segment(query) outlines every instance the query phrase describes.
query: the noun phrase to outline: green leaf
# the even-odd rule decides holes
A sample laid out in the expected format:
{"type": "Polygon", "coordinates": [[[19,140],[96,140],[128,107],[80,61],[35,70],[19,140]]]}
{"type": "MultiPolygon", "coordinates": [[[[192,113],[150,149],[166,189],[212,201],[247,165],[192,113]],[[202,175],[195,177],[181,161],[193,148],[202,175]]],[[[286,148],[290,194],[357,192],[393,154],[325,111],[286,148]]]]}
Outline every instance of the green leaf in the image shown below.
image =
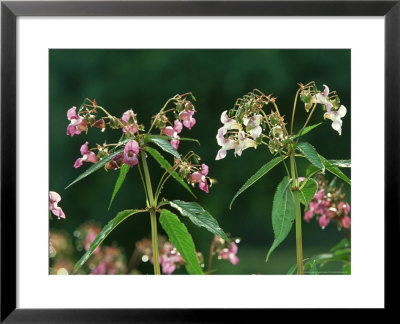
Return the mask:
{"type": "Polygon", "coordinates": [[[351,185],[351,180],[335,165],[329,163],[324,157],[320,156],[321,159],[326,169],[327,170],[338,177],[346,182],[350,185],[351,185]]]}
{"type": "MultiPolygon", "coordinates": [[[[271,170],[274,167],[282,161],[282,157],[276,157],[260,168],[253,176],[248,179],[244,185],[240,188],[231,201],[229,207],[231,209],[233,203],[238,196],[252,185],[271,170]]],[[[283,157],[284,160],[287,157],[283,157]]]]}
{"type": "Polygon", "coordinates": [[[317,152],[312,145],[306,142],[302,142],[297,144],[297,147],[300,151],[312,164],[321,169],[322,169],[323,172],[325,168],[317,152]]]}
{"type": "Polygon", "coordinates": [[[344,168],[351,168],[351,161],[350,159],[348,160],[328,160],[328,163],[331,165],[344,168]]]}
{"type": "Polygon", "coordinates": [[[274,233],[275,238],[273,243],[267,255],[266,262],[267,262],[270,255],[276,248],[287,236],[291,229],[295,216],[295,206],[291,190],[290,189],[290,182],[288,177],[284,177],[280,184],[278,186],[273,200],[272,213],[272,222],[274,233]]]}
{"type": "Polygon", "coordinates": [[[308,179],[308,180],[304,186],[300,191],[299,194],[300,201],[307,209],[311,201],[317,192],[318,186],[317,182],[313,179],[308,179]]]}
{"type": "Polygon", "coordinates": [[[352,274],[351,273],[351,265],[352,264],[348,263],[344,265],[343,268],[343,274],[348,275],[352,274]]]}
{"type": "Polygon", "coordinates": [[[178,216],[168,210],[163,209],[160,216],[159,220],[161,225],[168,235],[169,239],[185,261],[185,266],[189,274],[203,274],[198,258],[196,254],[194,243],[191,236],[188,231],[185,225],[179,221],[178,216]]]}
{"type": "Polygon", "coordinates": [[[116,155],[123,151],[123,148],[122,148],[104,158],[100,160],[89,168],[79,176],[64,189],[66,189],[72,185],[83,179],[91,174],[101,168],[108,162],[113,159],[116,155]]]}
{"type": "Polygon", "coordinates": [[[294,139],[302,136],[306,134],[315,128],[322,124],[322,122],[317,124],[316,124],[305,127],[304,129],[297,134],[291,137],[291,139],[294,139]]]}
{"type": "Polygon", "coordinates": [[[74,273],[87,261],[94,251],[104,240],[119,224],[130,216],[137,213],[143,212],[146,210],[125,210],[118,213],[117,216],[110,221],[108,223],[96,237],[92,242],[88,250],[75,265],[74,269],[74,273]]]}
{"type": "Polygon", "coordinates": [[[173,148],[168,140],[161,137],[162,136],[146,135],[145,142],[148,141],[153,143],[160,147],[163,150],[171,154],[179,160],[181,161],[181,157],[179,153],[173,148]]]}
{"type": "Polygon", "coordinates": [[[218,223],[202,206],[195,202],[186,202],[178,200],[174,200],[170,202],[171,207],[175,208],[180,212],[182,216],[186,216],[196,225],[200,227],[204,227],[205,228],[212,233],[222,238],[229,243],[231,243],[229,239],[222,229],[219,227],[218,223]]]}
{"type": "Polygon", "coordinates": [[[118,178],[115,185],[112,195],[111,200],[109,204],[108,209],[109,210],[114,199],[117,193],[125,180],[127,174],[130,168],[130,166],[126,164],[123,164],[120,169],[119,177],[118,178]]]}
{"type": "Polygon", "coordinates": [[[310,274],[313,275],[318,275],[318,270],[315,260],[311,265],[310,274]]]}
{"type": "Polygon", "coordinates": [[[343,238],[340,242],[330,249],[330,252],[335,252],[335,251],[340,249],[342,248],[346,248],[350,246],[349,240],[347,238],[343,238]]]}
{"type": "Polygon", "coordinates": [[[163,168],[180,184],[193,196],[197,198],[188,185],[183,180],[173,169],[173,168],[167,160],[156,150],[150,147],[146,147],[146,150],[160,165],[163,168]]]}

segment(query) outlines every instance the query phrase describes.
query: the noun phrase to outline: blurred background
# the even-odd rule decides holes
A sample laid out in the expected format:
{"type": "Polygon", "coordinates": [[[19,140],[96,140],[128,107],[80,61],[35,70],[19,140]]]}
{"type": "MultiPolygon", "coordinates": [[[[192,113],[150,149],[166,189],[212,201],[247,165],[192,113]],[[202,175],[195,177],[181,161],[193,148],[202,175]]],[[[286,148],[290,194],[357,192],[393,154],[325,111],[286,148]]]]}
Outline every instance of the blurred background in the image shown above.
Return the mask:
{"type": "MultiPolygon", "coordinates": [[[[65,190],[66,186],[91,165],[85,163],[79,170],[73,167],[75,160],[80,157],[80,146],[87,140],[90,148],[97,144],[116,142],[120,136],[120,130],[102,132],[90,127],[88,135],[66,136],[67,110],[73,106],[79,107],[85,98],[94,98],[113,115],[121,117],[123,112],[131,108],[137,113],[138,121],[148,128],[152,115],[156,114],[166,101],[176,94],[191,91],[196,98],[196,124],[190,131],[185,128],[180,135],[199,139],[201,145],[191,142],[181,142],[179,150],[182,154],[192,149],[201,156],[203,162],[209,165],[209,176],[218,180],[207,194],[196,188],[199,203],[215,217],[225,232],[241,239],[238,252],[240,263],[234,267],[229,261],[213,259],[214,274],[285,274],[296,261],[295,232],[293,227],[286,240],[272,253],[268,263],[263,262],[273,241],[271,214],[273,193],[286,172],[281,164],[242,194],[228,210],[231,199],[244,182],[273,157],[265,146],[244,151],[241,157],[235,158],[231,150],[224,160],[215,161],[219,147],[215,138],[218,128],[222,126],[220,116],[223,111],[232,108],[236,99],[256,88],[276,97],[281,114],[287,116],[286,122],[290,122],[290,115],[298,83],[315,82],[321,91],[324,83],[338,92],[342,104],[347,107],[347,114],[343,119],[343,129],[341,137],[331,127],[331,122],[327,121],[304,137],[327,159],[350,159],[351,81],[351,50],[50,50],[50,177],[49,190],[58,192],[63,200],[59,203],[66,215],[66,219],[50,221],[50,230],[70,238],[70,260],[77,261],[84,252],[81,244],[77,244],[80,226],[103,226],[121,210],[145,207],[145,199],[138,171],[134,168],[130,171],[110,210],[107,209],[119,171],[100,170],[65,190]]],[[[139,214],[129,218],[113,231],[105,241],[105,245],[118,247],[128,263],[135,249],[135,243],[150,236],[150,217],[146,214],[139,214]]],[[[303,221],[303,245],[305,258],[327,251],[344,237],[343,231],[339,231],[335,223],[329,225],[323,230],[314,219],[308,223],[303,221]]],[[[206,264],[213,235],[203,228],[196,227],[187,219],[182,219],[192,236],[198,251],[203,252],[206,264]]],[[[164,190],[164,196],[169,199],[194,200],[183,188],[171,180],[164,190]]],[[[302,104],[298,103],[294,129],[298,131],[307,117],[302,104]]],[[[163,172],[157,164],[149,158],[151,176],[154,182],[163,172]]],[[[153,273],[152,265],[148,262],[138,265],[139,273],[153,273]]],[[[312,117],[310,125],[323,120],[322,109],[317,109],[312,117]]],[[[300,175],[304,175],[307,163],[303,161],[299,164],[300,175]]],[[[346,200],[350,203],[350,188],[345,186],[346,200]]],[[[187,273],[182,266],[175,273],[187,273]]],[[[341,265],[332,264],[329,269],[334,270],[341,265]]],[[[349,170],[343,170],[349,176],[349,170]]]]}

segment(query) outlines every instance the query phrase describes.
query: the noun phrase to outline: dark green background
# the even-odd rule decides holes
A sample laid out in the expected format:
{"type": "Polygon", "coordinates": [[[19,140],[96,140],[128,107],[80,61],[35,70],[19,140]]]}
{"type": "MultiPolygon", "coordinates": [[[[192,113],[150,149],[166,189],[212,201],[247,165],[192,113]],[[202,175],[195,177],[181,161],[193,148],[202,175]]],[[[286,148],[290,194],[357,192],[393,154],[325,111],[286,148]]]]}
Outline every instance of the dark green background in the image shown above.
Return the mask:
{"type": "MultiPolygon", "coordinates": [[[[112,114],[119,117],[130,107],[137,113],[139,122],[148,126],[152,115],[158,112],[166,100],[176,94],[191,91],[197,99],[195,116],[197,123],[191,131],[184,129],[180,136],[198,138],[202,146],[192,143],[181,143],[180,152],[184,153],[191,149],[195,150],[210,167],[209,176],[218,180],[207,195],[196,188],[199,203],[213,215],[224,230],[241,239],[238,255],[240,259],[239,265],[233,266],[227,261],[214,261],[216,273],[245,274],[284,274],[296,261],[295,242],[293,229],[284,243],[272,254],[268,263],[263,262],[273,239],[271,216],[272,197],[276,186],[284,175],[284,168],[280,165],[245,192],[237,199],[231,211],[228,207],[230,200],[243,183],[272,157],[265,146],[244,151],[242,157],[234,157],[232,150],[224,160],[214,161],[219,147],[215,139],[222,111],[232,108],[236,99],[255,88],[278,97],[277,103],[282,114],[288,116],[286,121],[290,122],[290,115],[298,82],[315,81],[320,90],[324,84],[337,91],[348,112],[343,119],[343,131],[340,137],[331,127],[331,122],[327,121],[316,130],[306,135],[308,141],[314,145],[320,154],[327,158],[345,159],[350,158],[350,77],[351,55],[350,50],[50,50],[50,189],[61,194],[63,200],[59,203],[68,217],[64,220],[52,220],[49,228],[62,228],[71,233],[85,221],[93,220],[102,226],[119,211],[128,208],[141,208],[145,206],[144,196],[137,169],[133,167],[109,212],[107,208],[118,172],[101,170],[64,191],[64,188],[90,165],[85,164],[79,169],[73,168],[73,164],[80,155],[79,148],[87,140],[92,147],[96,143],[111,142],[119,138],[120,131],[107,131],[103,133],[91,127],[87,136],[83,134],[72,137],[66,135],[67,121],[66,112],[72,106],[79,106],[86,97],[94,99],[112,114]]],[[[314,220],[309,223],[303,222],[304,258],[324,252],[345,236],[338,231],[335,224],[331,224],[323,231],[314,220]]],[[[142,214],[130,218],[119,226],[106,240],[106,245],[116,241],[130,257],[136,241],[150,234],[150,223],[148,215],[142,214]]],[[[199,229],[184,219],[198,249],[207,258],[212,235],[204,229],[199,229]]],[[[164,191],[165,198],[191,201],[191,196],[172,181],[164,191]]],[[[295,130],[299,129],[305,120],[306,112],[299,103],[296,117],[295,130]]],[[[154,179],[161,174],[161,168],[150,160],[151,175],[154,179]]],[[[312,117],[311,125],[323,120],[323,112],[319,108],[312,117]]],[[[145,264],[140,270],[152,272],[152,268],[145,264]]],[[[304,173],[306,163],[300,163],[300,173],[304,173]]],[[[351,198],[347,187],[347,199],[351,198]]]]}

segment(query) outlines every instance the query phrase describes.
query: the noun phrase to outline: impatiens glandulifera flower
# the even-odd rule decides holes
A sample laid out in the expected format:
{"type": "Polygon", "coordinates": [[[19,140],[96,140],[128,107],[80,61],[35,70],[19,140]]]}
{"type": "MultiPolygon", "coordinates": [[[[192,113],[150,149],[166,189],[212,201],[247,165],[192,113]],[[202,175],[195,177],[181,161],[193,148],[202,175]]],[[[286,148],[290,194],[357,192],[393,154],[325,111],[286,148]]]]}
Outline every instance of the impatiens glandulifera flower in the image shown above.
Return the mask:
{"type": "Polygon", "coordinates": [[[180,140],[179,141],[180,137],[178,135],[182,130],[182,124],[179,120],[175,120],[174,123],[174,127],[168,126],[162,129],[162,134],[166,135],[172,138],[172,139],[170,142],[172,147],[177,150],[179,146],[180,140]]]}
{"type": "Polygon", "coordinates": [[[319,184],[319,189],[309,204],[308,209],[304,214],[304,220],[308,222],[312,219],[314,215],[319,216],[318,221],[321,228],[325,228],[330,222],[336,220],[339,226],[347,229],[350,228],[351,220],[349,216],[350,206],[348,203],[343,201],[345,195],[341,193],[341,189],[336,189],[338,188],[328,186],[326,181],[320,175],[319,184]]]}
{"type": "Polygon", "coordinates": [[[244,150],[251,147],[256,148],[257,146],[257,145],[255,141],[251,139],[246,137],[246,135],[244,131],[239,131],[238,134],[238,142],[236,146],[235,147],[235,155],[241,156],[243,150],[244,150]]]}
{"type": "Polygon", "coordinates": [[[79,116],[76,112],[76,107],[74,106],[68,110],[67,113],[67,117],[69,121],[70,119],[70,123],[67,128],[67,135],[71,135],[72,136],[76,134],[77,135],[81,134],[82,131],[86,131],[87,129],[87,123],[85,119],[79,116]]]}
{"type": "Polygon", "coordinates": [[[195,112],[191,103],[187,102],[184,106],[184,110],[183,111],[179,113],[179,119],[182,120],[184,126],[190,130],[196,123],[196,120],[193,116],[195,112]]]}
{"type": "Polygon", "coordinates": [[[234,130],[232,129],[241,130],[242,128],[241,124],[236,121],[236,120],[229,117],[226,110],[221,115],[220,121],[225,125],[218,130],[218,134],[219,134],[221,129],[224,136],[226,134],[228,130],[234,130]]]}
{"type": "Polygon", "coordinates": [[[227,150],[234,149],[236,145],[236,141],[231,138],[232,137],[225,138],[224,135],[224,129],[222,128],[220,128],[216,137],[218,145],[220,145],[222,147],[218,152],[216,158],[216,160],[219,160],[225,158],[227,154],[227,150]]]}
{"type": "Polygon", "coordinates": [[[131,167],[132,167],[138,163],[137,155],[139,152],[139,145],[135,140],[131,140],[125,145],[124,152],[123,162],[131,167]]]}
{"type": "Polygon", "coordinates": [[[238,250],[238,248],[235,242],[232,241],[231,244],[231,248],[223,248],[218,254],[218,258],[221,259],[225,259],[230,261],[233,265],[237,265],[239,263],[239,259],[236,255],[238,250]]]}
{"type": "Polygon", "coordinates": [[[124,128],[121,130],[125,133],[135,134],[137,131],[137,125],[136,116],[133,111],[132,109],[125,111],[121,119],[125,125],[124,128]]]}
{"type": "Polygon", "coordinates": [[[49,209],[54,215],[58,217],[58,219],[63,218],[65,219],[66,217],[62,209],[57,205],[60,200],[61,202],[61,197],[57,192],[51,191],[49,193],[49,209]]]}
{"type": "Polygon", "coordinates": [[[255,140],[260,136],[262,132],[262,128],[260,125],[260,123],[263,117],[261,117],[263,116],[258,114],[253,116],[250,118],[246,118],[248,117],[243,118],[243,122],[246,127],[246,130],[253,138],[255,140]]]}
{"type": "Polygon", "coordinates": [[[335,130],[341,135],[342,129],[342,122],[341,118],[345,116],[347,112],[347,110],[345,106],[341,105],[339,109],[337,111],[333,110],[324,114],[324,118],[332,120],[332,128],[335,130]]]}
{"type": "Polygon", "coordinates": [[[81,146],[80,151],[82,155],[82,158],[78,158],[75,162],[74,167],[77,168],[81,166],[82,166],[83,162],[86,162],[97,163],[98,161],[96,154],[88,150],[88,142],[86,142],[81,146]]]}
{"type": "MultiPolygon", "coordinates": [[[[88,251],[91,244],[94,240],[101,230],[101,229],[95,226],[88,226],[84,242],[84,248],[87,252],[88,251]]],[[[100,246],[99,246],[94,250],[93,254],[98,254],[100,251],[100,246]]]]}
{"type": "Polygon", "coordinates": [[[330,112],[333,106],[329,99],[328,94],[329,96],[329,89],[326,85],[322,85],[324,86],[324,90],[323,91],[318,93],[315,96],[315,100],[314,98],[310,101],[315,102],[321,104],[323,104],[325,107],[327,112],[330,112]]]}
{"type": "Polygon", "coordinates": [[[199,183],[199,188],[205,192],[208,193],[209,191],[208,182],[206,177],[208,174],[209,169],[207,165],[206,164],[202,164],[202,167],[200,172],[197,171],[190,175],[190,182],[191,180],[192,184],[197,183],[199,183]]]}

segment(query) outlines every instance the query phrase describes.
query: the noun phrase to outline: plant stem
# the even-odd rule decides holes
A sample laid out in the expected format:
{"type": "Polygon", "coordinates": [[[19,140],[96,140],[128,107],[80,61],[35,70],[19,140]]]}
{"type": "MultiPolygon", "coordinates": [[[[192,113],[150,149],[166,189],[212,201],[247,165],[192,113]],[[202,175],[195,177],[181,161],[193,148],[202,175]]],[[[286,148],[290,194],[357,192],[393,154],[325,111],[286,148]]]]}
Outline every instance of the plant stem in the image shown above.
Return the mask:
{"type": "Polygon", "coordinates": [[[154,272],[155,275],[160,275],[160,269],[158,253],[158,243],[157,224],[156,213],[154,209],[151,209],[150,212],[151,223],[152,243],[153,256],[154,272]]]}
{"type": "Polygon", "coordinates": [[[147,191],[148,201],[148,206],[150,209],[151,228],[152,244],[153,257],[154,275],[160,275],[160,268],[158,256],[158,241],[157,226],[156,211],[157,203],[154,199],[148,167],[146,159],[145,152],[141,151],[141,155],[147,191]]]}
{"type": "Polygon", "coordinates": [[[302,221],[300,204],[298,188],[298,182],[296,174],[297,174],[296,169],[294,153],[292,151],[290,155],[290,160],[292,179],[294,184],[292,193],[294,201],[295,207],[295,216],[296,238],[296,250],[297,268],[297,272],[299,275],[303,274],[303,262],[302,239],[302,234],[301,221],[302,221]]]}

